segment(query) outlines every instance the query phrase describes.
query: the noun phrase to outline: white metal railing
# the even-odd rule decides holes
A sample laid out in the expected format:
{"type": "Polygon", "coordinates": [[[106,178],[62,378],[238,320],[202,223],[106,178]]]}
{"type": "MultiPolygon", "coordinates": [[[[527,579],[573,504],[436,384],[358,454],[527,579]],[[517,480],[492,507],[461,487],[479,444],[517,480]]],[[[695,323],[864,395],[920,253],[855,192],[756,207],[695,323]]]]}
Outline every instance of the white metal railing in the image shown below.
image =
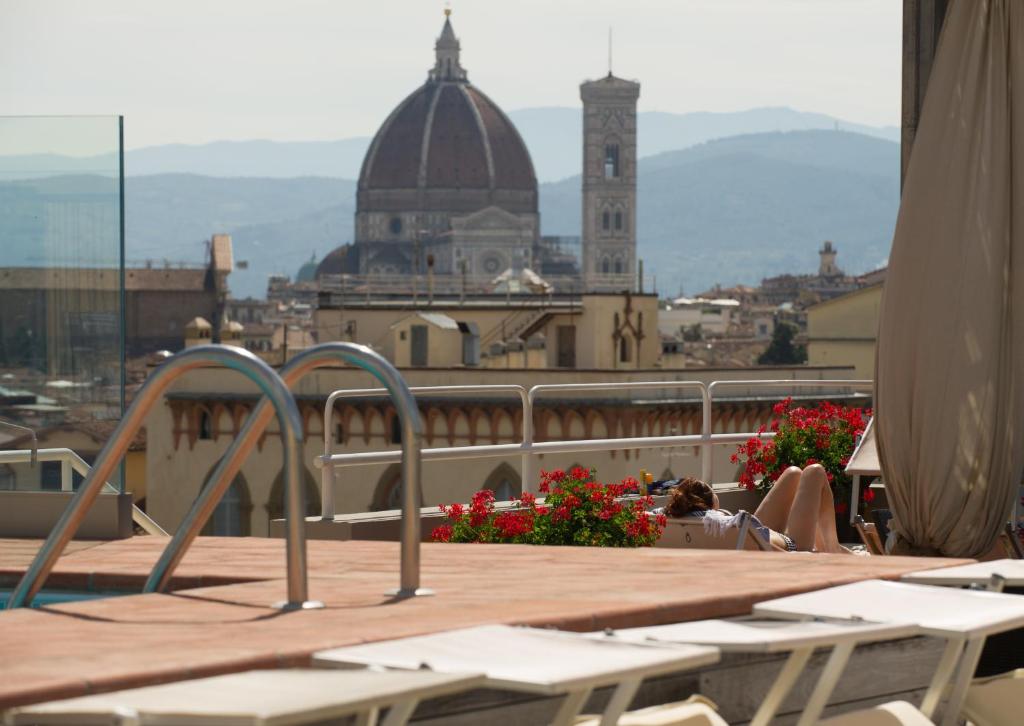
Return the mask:
{"type": "MultiPolygon", "coordinates": [[[[67,448],[49,448],[34,450],[8,450],[0,451],[0,464],[10,464],[42,462],[59,462],[61,466],[61,491],[68,492],[73,491],[73,473],[77,472],[84,477],[88,475],[91,467],[76,452],[67,448]]],[[[133,503],[132,508],[133,521],[150,535],[169,536],[163,529],[143,511],[133,503]]],[[[109,482],[104,482],[104,489],[119,494],[119,489],[109,482]]]]}
{"type": "MultiPolygon", "coordinates": [[[[413,394],[491,393],[517,392],[521,397],[523,407],[522,438],[521,443],[428,448],[421,451],[423,461],[447,461],[518,456],[522,458],[522,490],[535,493],[534,457],[540,454],[582,453],[621,450],[696,446],[700,449],[702,478],[711,484],[714,476],[712,446],[743,443],[758,432],[712,434],[712,409],[715,392],[726,387],[756,389],[844,388],[856,390],[870,390],[873,384],[870,380],[799,380],[735,380],[715,381],[709,384],[698,381],[653,381],[606,383],[546,384],[534,386],[527,391],[519,385],[428,386],[411,388],[413,394]],[[534,404],[538,395],[554,392],[573,392],[635,390],[644,389],[694,389],[699,391],[702,409],[702,428],[699,434],[538,442],[534,442],[533,421],[534,404]]],[[[324,454],[315,457],[313,464],[322,471],[322,517],[331,521],[334,517],[334,469],[340,467],[397,463],[403,459],[400,449],[340,454],[332,452],[333,409],[338,399],[386,394],[384,389],[335,390],[328,398],[324,418],[324,454]]],[[[772,438],[774,433],[764,432],[761,437],[772,438]]]]}

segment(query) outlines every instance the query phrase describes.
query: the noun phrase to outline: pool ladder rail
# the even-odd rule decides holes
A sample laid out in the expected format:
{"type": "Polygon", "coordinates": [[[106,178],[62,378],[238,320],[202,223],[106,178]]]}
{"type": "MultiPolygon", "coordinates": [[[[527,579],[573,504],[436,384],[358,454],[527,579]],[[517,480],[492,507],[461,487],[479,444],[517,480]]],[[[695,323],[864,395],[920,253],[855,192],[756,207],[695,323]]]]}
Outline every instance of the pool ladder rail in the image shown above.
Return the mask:
{"type": "Polygon", "coordinates": [[[308,372],[323,366],[349,362],[373,374],[388,390],[398,410],[403,432],[403,469],[404,481],[400,587],[391,593],[401,598],[432,593],[419,585],[420,526],[418,504],[421,483],[419,455],[424,427],[413,397],[401,375],[388,361],[367,347],[351,343],[324,343],[299,354],[279,374],[251,352],[235,347],[219,345],[196,346],[164,361],[145,382],[68,506],[18,584],[7,605],[8,609],[27,606],[42,586],[127,448],[149,411],[177,378],[194,369],[222,366],[238,371],[257,384],[264,396],[221,461],[212,478],[168,544],[147,581],[144,592],[165,590],[178,563],[228,488],[235,474],[270,420],[273,408],[281,428],[285,477],[286,558],[288,599],[275,606],[286,610],[319,608],[324,604],[309,599],[304,522],[305,496],[299,476],[303,435],[300,413],[289,389],[308,372]]]}

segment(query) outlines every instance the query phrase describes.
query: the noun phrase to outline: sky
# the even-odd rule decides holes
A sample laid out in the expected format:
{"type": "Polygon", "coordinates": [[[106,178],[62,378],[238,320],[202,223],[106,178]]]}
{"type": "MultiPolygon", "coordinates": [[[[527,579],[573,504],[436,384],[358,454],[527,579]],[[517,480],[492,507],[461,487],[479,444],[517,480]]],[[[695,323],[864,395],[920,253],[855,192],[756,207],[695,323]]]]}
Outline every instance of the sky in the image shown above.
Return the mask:
{"type": "MultiPolygon", "coordinates": [[[[399,101],[423,82],[433,61],[433,44],[444,22],[442,0],[0,0],[0,116],[124,114],[126,148],[175,143],[199,144],[217,140],[327,140],[371,135],[399,101]]],[[[452,0],[452,20],[470,79],[507,111],[530,107],[579,105],[578,83],[608,71],[608,31],[613,28],[613,69],[616,75],[641,81],[640,111],[732,111],[764,106],[788,106],[876,126],[900,124],[901,2],[892,0],[452,0]]],[[[68,148],[49,150],[76,154],[101,153],[107,137],[92,124],[77,142],[68,134],[68,148]]],[[[10,147],[28,151],[14,124],[0,119],[0,154],[10,147]]]]}

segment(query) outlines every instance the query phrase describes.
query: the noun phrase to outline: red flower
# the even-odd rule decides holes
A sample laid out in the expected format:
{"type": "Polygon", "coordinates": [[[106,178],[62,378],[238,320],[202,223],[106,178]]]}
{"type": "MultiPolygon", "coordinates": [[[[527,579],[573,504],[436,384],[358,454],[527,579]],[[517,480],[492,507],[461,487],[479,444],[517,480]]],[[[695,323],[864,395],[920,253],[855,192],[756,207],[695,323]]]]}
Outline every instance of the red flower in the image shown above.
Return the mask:
{"type": "Polygon", "coordinates": [[[582,467],[577,466],[571,469],[569,476],[570,478],[582,481],[586,481],[590,479],[592,472],[582,467]]]}
{"type": "Polygon", "coordinates": [[[431,537],[433,541],[442,542],[450,542],[453,532],[453,527],[450,525],[442,525],[432,530],[431,537]]]}
{"type": "Polygon", "coordinates": [[[844,501],[835,503],[835,513],[841,516],[847,513],[849,508],[846,502],[844,501]]]}
{"type": "Polygon", "coordinates": [[[875,492],[869,487],[865,487],[863,493],[863,499],[865,503],[871,503],[875,498],[875,492]]]}

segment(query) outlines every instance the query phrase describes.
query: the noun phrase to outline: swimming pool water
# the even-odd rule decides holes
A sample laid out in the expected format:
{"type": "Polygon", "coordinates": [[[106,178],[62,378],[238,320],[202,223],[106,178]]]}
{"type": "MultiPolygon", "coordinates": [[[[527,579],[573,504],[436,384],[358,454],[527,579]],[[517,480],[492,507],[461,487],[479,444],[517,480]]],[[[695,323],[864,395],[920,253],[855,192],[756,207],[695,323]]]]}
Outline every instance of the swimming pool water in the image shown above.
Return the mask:
{"type": "MultiPolygon", "coordinates": [[[[42,590],[34,597],[31,607],[36,608],[55,604],[113,597],[128,593],[101,592],[93,591],[67,590],[42,590]]],[[[4,610],[13,589],[0,589],[0,610],[4,610]]]]}

